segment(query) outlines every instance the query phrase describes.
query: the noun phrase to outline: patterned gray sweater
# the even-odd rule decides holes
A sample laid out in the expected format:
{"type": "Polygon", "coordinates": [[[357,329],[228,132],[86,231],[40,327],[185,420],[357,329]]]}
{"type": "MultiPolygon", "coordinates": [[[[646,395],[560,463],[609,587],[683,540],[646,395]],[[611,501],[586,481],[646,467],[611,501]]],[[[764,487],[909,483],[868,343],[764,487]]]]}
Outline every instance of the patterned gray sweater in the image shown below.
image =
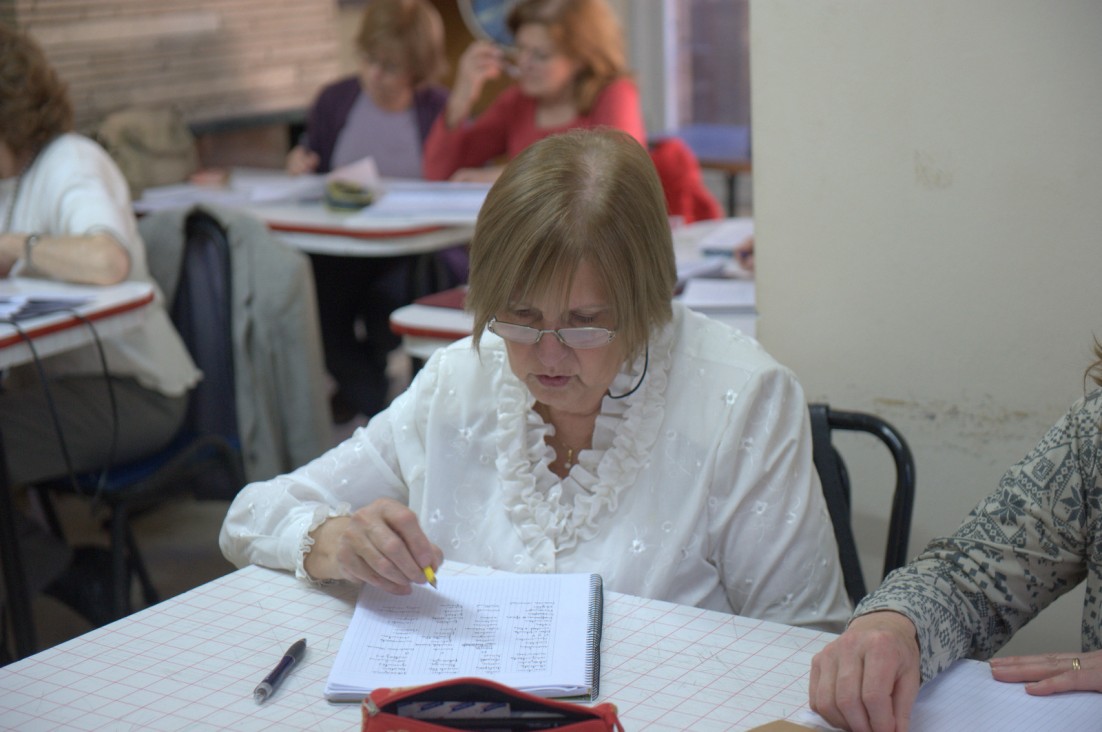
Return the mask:
{"type": "Polygon", "coordinates": [[[1086,590],[1082,620],[1082,651],[1102,649],[1102,392],[1100,388],[1076,403],[1025,458],[1006,472],[996,490],[976,506],[953,536],[935,540],[914,561],[890,574],[879,589],[865,598],[856,609],[857,615],[879,610],[895,610],[909,617],[917,627],[924,683],[960,657],[989,659],[1023,626],[1058,597],[1086,579],[1086,590]]]}

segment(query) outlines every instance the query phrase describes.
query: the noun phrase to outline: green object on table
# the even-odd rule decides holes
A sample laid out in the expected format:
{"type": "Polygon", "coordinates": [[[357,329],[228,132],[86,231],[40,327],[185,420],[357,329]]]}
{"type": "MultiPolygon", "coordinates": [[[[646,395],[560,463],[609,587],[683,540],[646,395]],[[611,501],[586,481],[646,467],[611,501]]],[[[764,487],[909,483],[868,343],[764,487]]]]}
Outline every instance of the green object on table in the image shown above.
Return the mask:
{"type": "Polygon", "coordinates": [[[352,182],[340,180],[332,180],[327,183],[325,191],[325,203],[328,208],[337,211],[357,211],[371,204],[374,200],[374,194],[371,190],[352,182]]]}

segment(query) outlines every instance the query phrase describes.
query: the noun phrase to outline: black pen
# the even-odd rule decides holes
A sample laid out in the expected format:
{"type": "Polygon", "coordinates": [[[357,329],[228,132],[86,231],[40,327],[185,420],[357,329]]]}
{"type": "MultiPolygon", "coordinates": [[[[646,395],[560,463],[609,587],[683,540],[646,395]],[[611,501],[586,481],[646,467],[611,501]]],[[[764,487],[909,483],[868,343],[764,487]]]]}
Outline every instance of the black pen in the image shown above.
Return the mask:
{"type": "Polygon", "coordinates": [[[305,639],[300,639],[293,644],[272,671],[254,690],[254,700],[258,703],[262,703],[271,696],[293,666],[302,660],[306,645],[305,639]]]}

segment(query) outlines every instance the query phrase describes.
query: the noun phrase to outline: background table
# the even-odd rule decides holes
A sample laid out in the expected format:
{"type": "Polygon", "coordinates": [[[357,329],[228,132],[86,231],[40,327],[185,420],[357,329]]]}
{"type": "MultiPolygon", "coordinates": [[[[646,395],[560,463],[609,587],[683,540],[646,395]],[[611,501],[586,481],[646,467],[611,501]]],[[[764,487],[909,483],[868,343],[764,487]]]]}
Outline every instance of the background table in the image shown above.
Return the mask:
{"type": "MultiPolygon", "coordinates": [[[[359,705],[327,703],[323,697],[324,684],[353,612],[357,591],[348,585],[310,586],[285,573],[250,566],[80,637],[0,669],[0,719],[5,727],[74,730],[140,729],[159,730],[230,728],[238,730],[298,729],[358,730],[359,705]],[[306,657],[265,705],[255,704],[252,691],[293,641],[307,638],[306,657]]],[[[606,591],[600,701],[615,702],[626,730],[745,730],[771,720],[802,714],[806,699],[807,671],[811,657],[832,635],[606,591]]],[[[493,570],[446,562],[440,574],[488,574],[493,570]]]]}
{"type": "MultiPolygon", "coordinates": [[[[749,218],[702,221],[676,228],[672,233],[679,275],[698,271],[730,269],[736,277],[708,279],[706,284],[719,290],[719,298],[714,300],[694,299],[686,301],[692,308],[756,338],[757,314],[753,281],[734,259],[709,258],[706,262],[702,251],[709,247],[709,242],[721,241],[729,252],[744,235],[753,231],[753,223],[749,218]]],[[[433,294],[395,310],[390,317],[391,330],[402,337],[403,347],[410,356],[421,361],[427,360],[435,350],[470,334],[473,322],[473,316],[462,309],[462,300],[457,291],[433,294]]]]}
{"type": "MultiPolygon", "coordinates": [[[[0,369],[31,362],[35,356],[42,358],[88,344],[93,341],[93,333],[84,320],[91,321],[100,337],[110,337],[138,325],[145,317],[147,308],[154,300],[154,288],[147,283],[127,282],[105,287],[85,286],[29,278],[0,279],[0,296],[88,297],[90,302],[75,307],[75,312],[60,312],[19,321],[18,326],[6,322],[0,323],[0,369]]],[[[3,436],[0,434],[0,557],[11,615],[16,657],[31,654],[35,647],[35,632],[21,556],[14,524],[11,488],[3,446],[3,436]]]]}

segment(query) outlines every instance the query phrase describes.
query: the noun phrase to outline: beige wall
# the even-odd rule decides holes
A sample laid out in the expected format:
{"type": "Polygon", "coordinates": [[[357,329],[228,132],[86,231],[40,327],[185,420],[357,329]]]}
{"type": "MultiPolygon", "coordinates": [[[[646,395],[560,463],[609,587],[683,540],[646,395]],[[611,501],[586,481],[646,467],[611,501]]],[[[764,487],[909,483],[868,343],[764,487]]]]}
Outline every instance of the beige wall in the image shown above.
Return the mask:
{"type": "MultiPolygon", "coordinates": [[[[904,432],[916,454],[918,483],[912,554],[934,535],[952,531],[969,508],[994,487],[1004,469],[1022,456],[1081,393],[1093,335],[1102,336],[1102,204],[1102,53],[1102,5],[1090,0],[1037,3],[1030,0],[932,0],[898,3],[846,0],[756,0],[751,4],[755,214],[758,243],[759,338],[772,353],[796,370],[811,398],[882,414],[904,432]]],[[[1011,645],[1016,651],[1077,649],[1082,590],[1050,610],[1011,645]]],[[[860,495],[856,517],[864,546],[880,541],[888,502],[860,495]]],[[[863,452],[853,470],[878,469],[863,452]]],[[[879,563],[879,556],[865,561],[867,574],[879,563]]]]}

